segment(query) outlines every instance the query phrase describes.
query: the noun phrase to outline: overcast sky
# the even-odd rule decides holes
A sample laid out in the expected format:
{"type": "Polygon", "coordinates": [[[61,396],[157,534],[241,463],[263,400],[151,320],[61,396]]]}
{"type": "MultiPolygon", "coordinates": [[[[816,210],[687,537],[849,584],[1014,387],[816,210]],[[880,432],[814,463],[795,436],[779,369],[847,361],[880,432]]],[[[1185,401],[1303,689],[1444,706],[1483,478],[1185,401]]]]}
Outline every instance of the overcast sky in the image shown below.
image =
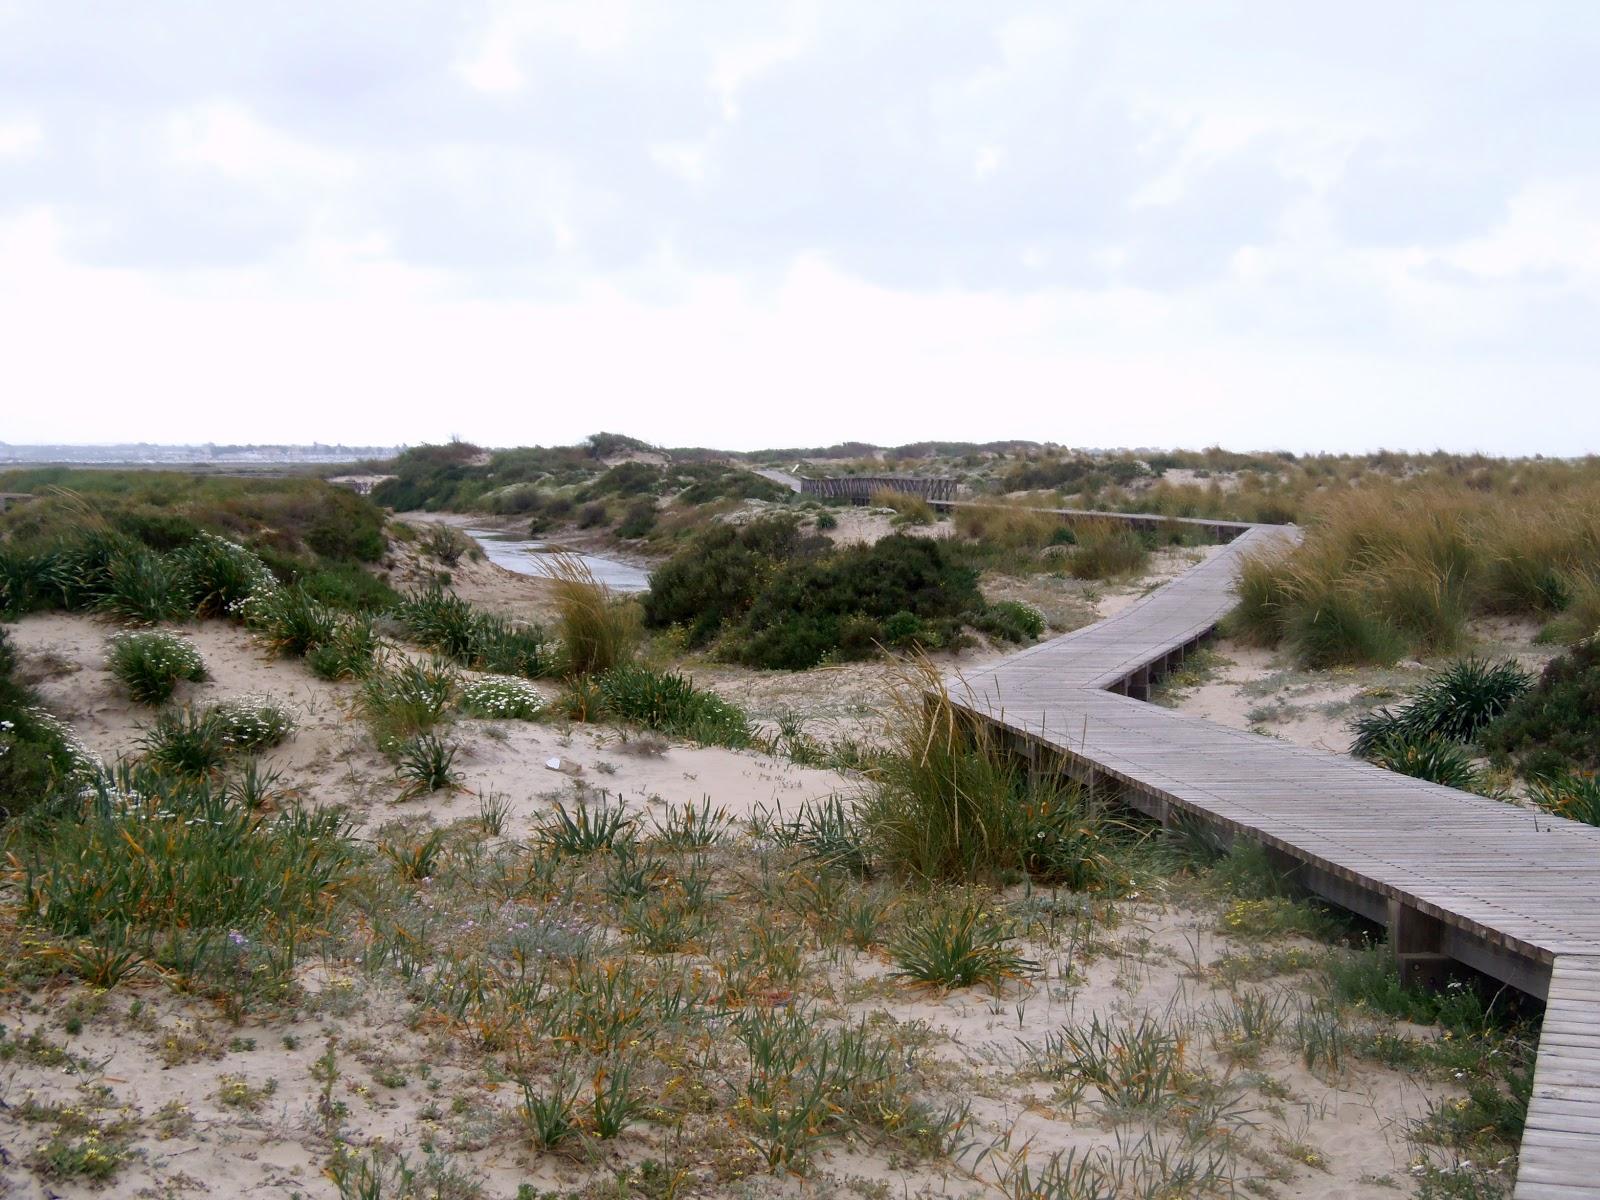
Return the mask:
{"type": "Polygon", "coordinates": [[[0,441],[212,440],[568,442],[603,427],[668,444],[757,445],[1027,437],[1084,445],[1225,445],[1303,450],[1397,447],[1575,454],[1600,447],[1600,3],[1408,2],[931,3],[907,0],[511,3],[0,0],[0,441]]]}

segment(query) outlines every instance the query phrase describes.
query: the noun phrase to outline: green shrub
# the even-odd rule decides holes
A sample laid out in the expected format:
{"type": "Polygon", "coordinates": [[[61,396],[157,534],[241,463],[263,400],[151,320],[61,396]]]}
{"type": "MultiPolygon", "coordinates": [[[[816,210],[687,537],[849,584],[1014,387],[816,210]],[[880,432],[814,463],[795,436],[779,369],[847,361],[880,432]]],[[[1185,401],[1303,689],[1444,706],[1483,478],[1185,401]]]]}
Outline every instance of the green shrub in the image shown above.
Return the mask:
{"type": "Polygon", "coordinates": [[[750,724],[743,710],[708,691],[696,687],[682,674],[654,672],[634,664],[617,667],[599,677],[600,698],[604,711],[612,717],[642,725],[647,728],[708,744],[744,746],[751,742],[750,724]]]}
{"type": "Polygon", "coordinates": [[[643,498],[634,501],[629,504],[615,531],[618,537],[628,539],[635,539],[647,537],[656,527],[658,519],[658,511],[653,500],[643,498]]]}
{"type": "Polygon", "coordinates": [[[524,678],[501,675],[492,675],[469,681],[462,687],[459,704],[463,712],[470,716],[485,719],[508,719],[531,720],[539,716],[545,705],[544,696],[524,678]]]}
{"type": "Polygon", "coordinates": [[[200,654],[191,641],[176,634],[162,631],[117,634],[109,641],[108,668],[134,702],[152,705],[164,703],[171,697],[180,681],[202,682],[209,677],[200,654]]]}
{"type": "Polygon", "coordinates": [[[316,569],[301,574],[297,582],[311,598],[331,608],[351,612],[376,614],[389,609],[397,599],[395,591],[385,582],[360,565],[353,563],[320,564],[316,569]]]}
{"type": "Polygon", "coordinates": [[[686,630],[691,648],[706,644],[725,626],[745,615],[767,580],[782,564],[826,552],[830,544],[824,539],[803,536],[794,517],[766,517],[740,527],[721,523],[697,535],[690,545],[651,573],[650,589],[643,598],[643,619],[647,627],[661,629],[677,625],[686,630]]]}
{"type": "Polygon", "coordinates": [[[851,547],[822,556],[796,559],[776,572],[754,598],[746,615],[724,640],[722,651],[728,658],[752,666],[794,670],[810,668],[830,656],[851,659],[871,657],[888,639],[882,622],[904,611],[921,621],[924,639],[948,645],[958,641],[963,615],[984,608],[974,569],[958,564],[946,547],[936,540],[894,535],[871,546],[851,547]]]}
{"type": "Polygon", "coordinates": [[[815,529],[820,532],[834,529],[838,527],[838,519],[832,512],[822,511],[815,516],[813,524],[815,529]]]}
{"type": "Polygon", "coordinates": [[[1525,773],[1531,773],[1536,754],[1550,764],[1562,762],[1591,770],[1600,767],[1600,636],[1578,643],[1569,652],[1547,663],[1537,683],[1512,703],[1506,711],[1483,735],[1484,746],[1499,755],[1520,757],[1525,773]]]}

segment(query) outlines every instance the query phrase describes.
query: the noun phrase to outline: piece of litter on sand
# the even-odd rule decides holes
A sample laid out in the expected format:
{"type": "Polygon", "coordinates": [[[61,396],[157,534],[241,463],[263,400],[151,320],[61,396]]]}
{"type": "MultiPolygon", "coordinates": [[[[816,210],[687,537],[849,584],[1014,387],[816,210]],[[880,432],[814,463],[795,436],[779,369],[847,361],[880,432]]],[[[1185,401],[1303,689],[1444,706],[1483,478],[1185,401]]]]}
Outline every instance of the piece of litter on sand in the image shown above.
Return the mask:
{"type": "Polygon", "coordinates": [[[581,765],[570,760],[564,760],[559,757],[553,757],[545,763],[547,769],[573,776],[581,774],[583,769],[581,765]]]}

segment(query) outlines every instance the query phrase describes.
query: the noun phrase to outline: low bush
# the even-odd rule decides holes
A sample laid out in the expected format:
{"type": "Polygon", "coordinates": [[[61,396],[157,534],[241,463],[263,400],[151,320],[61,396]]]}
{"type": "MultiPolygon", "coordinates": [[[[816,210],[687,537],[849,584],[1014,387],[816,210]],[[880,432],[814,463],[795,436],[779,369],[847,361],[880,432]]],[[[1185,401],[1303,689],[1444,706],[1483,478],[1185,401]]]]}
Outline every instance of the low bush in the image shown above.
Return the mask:
{"type": "Polygon", "coordinates": [[[167,774],[186,779],[198,779],[208,777],[219,771],[227,760],[230,750],[221,724],[210,711],[184,707],[162,709],[151,726],[146,727],[139,740],[145,763],[167,774]]]}
{"type": "Polygon", "coordinates": [[[804,535],[794,517],[767,517],[742,526],[720,524],[700,533],[688,547],[651,572],[650,589],[641,600],[645,626],[659,630],[674,626],[685,629],[690,647],[705,646],[725,627],[745,616],[768,579],[787,563],[827,553],[832,546],[826,539],[804,535]]]}
{"type": "Polygon", "coordinates": [[[93,606],[97,612],[127,623],[150,625],[188,615],[188,607],[182,585],[181,571],[166,557],[136,545],[110,558],[103,584],[93,606]]]}
{"type": "Polygon", "coordinates": [[[308,667],[318,678],[332,681],[364,679],[375,670],[380,643],[369,617],[353,616],[338,621],[329,640],[313,645],[304,658],[308,667]]]}
{"type": "Polygon", "coordinates": [[[539,716],[545,706],[544,696],[526,679],[512,676],[494,675],[472,680],[462,687],[459,702],[461,710],[468,715],[476,718],[531,720],[539,716]]]}
{"type": "Polygon", "coordinates": [[[728,632],[719,650],[729,659],[756,667],[798,670],[814,666],[828,658],[858,659],[872,656],[890,640],[883,623],[902,612],[922,622],[918,641],[949,646],[959,641],[964,615],[984,610],[985,603],[977,588],[977,572],[956,562],[949,550],[937,540],[894,535],[869,546],[852,546],[830,554],[791,561],[764,583],[739,624],[728,632]]]}
{"type": "Polygon", "coordinates": [[[239,609],[248,628],[259,634],[275,653],[302,658],[315,648],[333,641],[340,627],[337,615],[298,585],[285,585],[252,593],[239,609]]]}
{"type": "Polygon", "coordinates": [[[259,557],[238,543],[214,534],[204,533],[172,553],[171,559],[186,606],[196,615],[204,618],[234,615],[254,592],[276,586],[276,581],[259,557]]]}
{"type": "Polygon", "coordinates": [[[873,494],[871,501],[873,505],[891,509],[895,514],[892,524],[896,526],[924,526],[933,524],[936,518],[934,511],[925,499],[919,496],[890,489],[881,489],[873,494]]]}
{"type": "Polygon", "coordinates": [[[968,618],[969,623],[979,631],[993,637],[1017,643],[1035,640],[1045,632],[1046,624],[1044,615],[1030,605],[1018,601],[1002,600],[990,604],[974,616],[968,618]]]}
{"type": "Polygon", "coordinates": [[[1046,546],[1069,543],[1075,539],[1072,531],[1060,516],[1041,511],[1037,508],[999,504],[964,505],[955,509],[953,516],[957,533],[962,537],[1002,549],[1041,549],[1046,546]]]}
{"type": "Polygon", "coordinates": [[[541,677],[553,670],[555,657],[540,626],[518,624],[474,608],[467,600],[438,588],[408,594],[391,610],[410,638],[429,649],[472,669],[528,677],[541,677]]]}
{"type": "Polygon", "coordinates": [[[1548,663],[1535,684],[1516,699],[1482,737],[1483,743],[1496,757],[1516,757],[1525,774],[1549,773],[1549,767],[1565,764],[1591,770],[1600,768],[1600,636],[1577,643],[1570,651],[1548,663]]]}
{"type": "Polygon", "coordinates": [[[210,707],[209,716],[216,722],[222,742],[230,751],[252,755],[281,744],[295,732],[296,722],[292,710],[281,702],[266,696],[246,696],[221,701],[210,707]]]}
{"type": "Polygon", "coordinates": [[[166,702],[173,694],[180,681],[200,682],[209,678],[200,653],[189,640],[173,633],[162,631],[117,634],[109,641],[107,663],[112,674],[136,703],[154,705],[166,702]]]}

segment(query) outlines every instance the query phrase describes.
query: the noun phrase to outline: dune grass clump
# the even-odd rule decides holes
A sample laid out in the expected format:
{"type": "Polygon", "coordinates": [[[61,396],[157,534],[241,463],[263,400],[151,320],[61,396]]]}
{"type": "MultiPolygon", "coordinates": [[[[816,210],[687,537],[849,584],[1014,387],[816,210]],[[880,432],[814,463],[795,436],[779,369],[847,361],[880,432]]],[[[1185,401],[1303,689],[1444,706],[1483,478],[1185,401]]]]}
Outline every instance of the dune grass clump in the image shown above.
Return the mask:
{"type": "Polygon", "coordinates": [[[1567,770],[1530,780],[1530,799],[1550,813],[1600,827],[1600,779],[1595,774],[1572,770],[1567,770]]]}
{"type": "Polygon", "coordinates": [[[276,654],[302,658],[318,646],[331,642],[338,631],[338,616],[299,585],[284,585],[254,592],[239,607],[247,627],[258,634],[276,654]]]}
{"type": "Polygon", "coordinates": [[[610,717],[641,725],[645,728],[706,744],[739,747],[749,745],[752,739],[750,721],[742,709],[695,685],[686,677],[674,672],[656,672],[637,665],[621,665],[600,676],[598,681],[602,710],[610,717]]]}
{"type": "MultiPolygon", "coordinates": [[[[22,862],[22,913],[26,919],[59,936],[95,938],[99,945],[132,948],[147,958],[190,974],[212,972],[220,982],[241,987],[237,962],[247,954],[286,986],[297,932],[320,925],[349,881],[356,856],[346,819],[334,810],[297,810],[267,817],[233,801],[225,791],[202,779],[185,780],[147,769],[124,767],[100,780],[81,819],[53,823],[28,847],[22,862]],[[276,940],[254,959],[258,936],[270,931],[276,940]]],[[[248,987],[260,985],[247,963],[248,987]]]]}
{"type": "Polygon", "coordinates": [[[1070,526],[1059,516],[1029,506],[985,503],[962,506],[954,509],[953,518],[958,536],[993,547],[1008,549],[1041,549],[1047,546],[1072,544],[1077,538],[1070,526]]]}
{"type": "Polygon", "coordinates": [[[357,696],[357,707],[381,750],[391,753],[411,739],[430,732],[450,715],[460,691],[461,681],[456,671],[445,663],[425,664],[408,660],[366,678],[357,696]]]}
{"type": "Polygon", "coordinates": [[[107,658],[108,668],[134,702],[149,705],[159,705],[170,699],[180,681],[204,682],[209,676],[200,653],[191,641],[174,633],[163,631],[121,633],[110,640],[107,658]]]}
{"type": "Polygon", "coordinates": [[[255,592],[276,587],[276,580],[259,557],[238,543],[212,533],[202,533],[191,542],[172,552],[169,560],[177,575],[178,584],[187,607],[198,617],[213,618],[235,615],[255,592]]]}
{"type": "Polygon", "coordinates": [[[1138,574],[1147,568],[1149,557],[1148,547],[1139,533],[1124,523],[1110,520],[1082,521],[1075,526],[1076,546],[1067,562],[1068,573],[1078,579],[1108,579],[1138,574]]]}
{"type": "Polygon", "coordinates": [[[881,489],[873,493],[870,501],[875,507],[890,508],[895,514],[891,524],[897,526],[922,526],[931,525],[936,521],[936,516],[930,504],[920,496],[891,489],[881,489]]]}
{"type": "Polygon", "coordinates": [[[129,624],[151,625],[185,616],[189,611],[180,573],[168,558],[135,545],[110,558],[102,588],[94,603],[95,612],[129,624]]]}
{"type": "Polygon", "coordinates": [[[501,674],[537,678],[552,673],[556,660],[543,630],[539,626],[516,623],[477,609],[461,598],[438,587],[410,593],[391,609],[391,615],[400,622],[408,637],[428,649],[469,668],[501,674]]]}
{"type": "Polygon", "coordinates": [[[923,659],[910,667],[887,724],[887,750],[868,767],[856,815],[875,860],[893,871],[923,881],[984,881],[1024,872],[1082,890],[1108,889],[1120,884],[1112,853],[1114,828],[1089,795],[1066,780],[1026,770],[998,744],[988,723],[959,708],[932,664],[923,659]]]}
{"type": "Polygon", "coordinates": [[[162,772],[181,778],[194,779],[209,777],[220,771],[229,756],[230,748],[224,739],[222,725],[209,710],[200,710],[187,706],[163,709],[141,735],[139,743],[143,750],[143,761],[162,772]]]}
{"type": "Polygon", "coordinates": [[[1021,955],[1005,922],[971,897],[958,904],[938,904],[908,921],[888,947],[895,965],[894,975],[949,988],[969,987],[981,982],[995,988],[1007,980],[1035,972],[1039,964],[1021,955]]]}
{"type": "Polygon", "coordinates": [[[337,621],[329,639],[312,646],[305,655],[306,666],[319,678],[332,681],[366,679],[375,669],[381,644],[369,616],[347,616],[337,621]]]}
{"type": "Polygon", "coordinates": [[[600,675],[632,660],[638,643],[639,619],[636,607],[630,602],[617,599],[606,586],[600,583],[582,560],[558,555],[550,566],[565,672],[570,676],[600,675]]]}
{"type": "Polygon", "coordinates": [[[1577,604],[1588,605],[1589,582],[1600,569],[1600,485],[1589,474],[1551,474],[1544,489],[1479,490],[1431,481],[1414,484],[1391,481],[1331,492],[1318,504],[1300,547],[1254,555],[1240,567],[1240,603],[1229,620],[1232,633],[1262,645],[1286,645],[1306,667],[1390,662],[1406,654],[1448,654],[1464,643],[1467,621],[1476,614],[1501,613],[1539,617],[1556,630],[1576,631],[1562,616],[1577,604]]]}

